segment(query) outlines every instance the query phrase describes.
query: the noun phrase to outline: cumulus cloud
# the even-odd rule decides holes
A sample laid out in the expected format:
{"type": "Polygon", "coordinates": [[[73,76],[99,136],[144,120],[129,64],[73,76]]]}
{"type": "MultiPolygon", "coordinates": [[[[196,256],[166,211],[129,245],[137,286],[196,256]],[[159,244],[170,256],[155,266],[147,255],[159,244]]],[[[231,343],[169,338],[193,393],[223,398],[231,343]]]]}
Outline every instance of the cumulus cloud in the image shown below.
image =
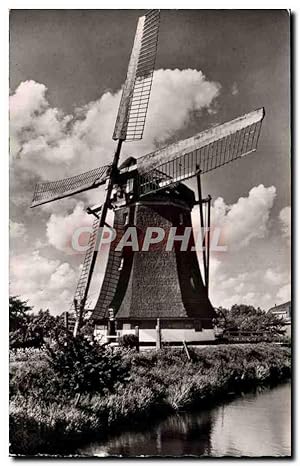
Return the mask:
{"type": "Polygon", "coordinates": [[[75,280],[77,276],[73,269],[72,270],[69,264],[65,262],[66,263],[61,263],[51,275],[48,286],[50,290],[60,290],[62,287],[62,283],[66,290],[67,289],[68,289],[74,285],[75,280]]]}
{"type": "Polygon", "coordinates": [[[36,213],[38,211],[47,214],[57,214],[66,215],[76,207],[80,201],[77,196],[68,197],[63,199],[60,199],[40,206],[36,209],[36,213]]]}
{"type": "MultiPolygon", "coordinates": [[[[55,163],[55,150],[51,152],[51,158],[49,149],[54,149],[62,138],[67,134],[67,124],[73,117],[63,115],[62,111],[55,108],[51,108],[46,96],[47,86],[31,80],[23,82],[19,85],[15,92],[10,98],[10,150],[12,158],[19,158],[22,162],[26,162],[30,165],[23,164],[23,168],[31,168],[36,174],[41,166],[41,161],[47,162],[47,158],[50,157],[52,163],[55,163]]],[[[62,152],[61,157],[64,159],[68,156],[62,152]]]]}
{"type": "MultiPolygon", "coordinates": [[[[72,238],[77,229],[83,227],[91,227],[93,218],[86,213],[83,202],[79,202],[71,213],[67,215],[51,214],[49,221],[47,223],[47,232],[46,232],[49,243],[57,249],[69,254],[79,253],[72,247],[72,238]]],[[[88,240],[89,235],[88,232],[83,232],[79,241],[82,246],[86,245],[88,240]]]]}
{"type": "MultiPolygon", "coordinates": [[[[277,263],[275,267],[258,269],[253,272],[248,270],[245,264],[245,271],[236,272],[234,265],[238,257],[247,264],[248,257],[247,246],[256,239],[267,237],[269,230],[269,222],[270,212],[274,202],[276,194],[275,186],[267,187],[260,185],[250,189],[248,196],[239,198],[236,203],[228,205],[222,197],[215,199],[212,210],[212,234],[214,234],[214,227],[220,228],[221,232],[219,244],[227,246],[226,253],[216,253],[212,250],[210,277],[210,295],[214,306],[230,307],[235,304],[249,304],[267,310],[273,305],[273,300],[280,287],[285,285],[290,279],[290,273],[279,268],[277,263]]],[[[199,225],[199,214],[197,209],[193,213],[193,225],[196,230],[199,225]]],[[[199,262],[202,263],[202,256],[198,254],[199,262]]]]}
{"type": "Polygon", "coordinates": [[[280,211],[279,216],[280,224],[283,237],[287,239],[289,243],[291,239],[291,208],[290,206],[286,206],[280,211]]]}
{"type": "Polygon", "coordinates": [[[242,304],[251,305],[262,309],[267,310],[274,305],[273,301],[279,286],[272,283],[264,281],[265,272],[262,268],[254,272],[232,273],[232,271],[224,272],[224,268],[222,266],[217,269],[215,274],[211,276],[211,294],[213,305],[217,307],[220,306],[228,308],[235,304],[242,304]]]}
{"type": "Polygon", "coordinates": [[[214,305],[217,307],[221,306],[222,307],[229,309],[236,304],[242,304],[256,307],[256,308],[260,307],[262,309],[266,311],[272,306],[272,302],[271,295],[268,293],[258,292],[252,291],[247,293],[240,293],[232,294],[220,293],[215,296],[213,300],[214,305]]]}
{"type": "Polygon", "coordinates": [[[291,284],[289,283],[283,286],[278,290],[277,297],[282,303],[285,302],[289,301],[291,298],[291,284]]]}
{"type": "Polygon", "coordinates": [[[282,285],[290,281],[290,273],[285,271],[281,271],[278,267],[277,269],[268,268],[265,273],[265,278],[266,282],[275,285],[282,285]]]}
{"type": "MultiPolygon", "coordinates": [[[[18,163],[21,168],[42,178],[62,177],[106,163],[111,161],[115,144],[111,138],[121,94],[121,90],[115,93],[107,92],[97,100],[77,109],[73,115],[65,115],[61,109],[52,108],[47,98],[47,89],[45,85],[32,81],[27,81],[20,84],[10,99],[10,149],[13,160],[18,163]]],[[[193,112],[209,109],[220,92],[220,84],[208,81],[201,71],[193,70],[157,70],[154,74],[154,83],[150,103],[144,140],[134,145],[129,144],[132,155],[142,155],[143,151],[153,149],[156,142],[162,142],[173,135],[187,124],[193,112]]]]}
{"type": "Polygon", "coordinates": [[[26,234],[27,230],[24,224],[22,223],[15,222],[11,220],[9,221],[10,237],[11,239],[22,238],[23,238],[23,240],[27,238],[26,234]]]}
{"type": "Polygon", "coordinates": [[[46,86],[31,80],[23,82],[19,85],[14,94],[10,98],[10,113],[11,131],[16,132],[30,126],[35,115],[38,116],[42,111],[47,109],[48,103],[45,96],[46,86]]]}
{"type": "Polygon", "coordinates": [[[251,189],[248,196],[239,198],[235,204],[231,205],[227,205],[223,198],[217,198],[213,204],[212,213],[212,224],[221,228],[225,244],[232,249],[239,249],[249,244],[254,239],[264,238],[268,232],[268,227],[270,212],[274,202],[276,194],[276,189],[274,186],[266,187],[262,184],[251,189]]]}
{"type": "Polygon", "coordinates": [[[149,145],[153,141],[162,142],[187,125],[191,116],[192,112],[210,109],[220,92],[221,87],[219,83],[208,81],[205,76],[201,71],[190,69],[182,70],[176,69],[174,70],[158,70],[154,72],[153,87],[153,91],[151,96],[145,132],[145,140],[149,145]]]}
{"type": "Polygon", "coordinates": [[[30,291],[34,288],[36,283],[43,282],[44,278],[50,276],[56,269],[59,265],[59,260],[52,260],[42,256],[37,250],[33,254],[29,255],[24,254],[13,256],[10,263],[10,269],[12,276],[15,280],[15,282],[21,283],[24,279],[24,284],[21,288],[25,291],[30,291]]]}
{"type": "Polygon", "coordinates": [[[48,308],[55,313],[60,313],[68,308],[71,304],[77,278],[77,274],[71,266],[67,263],[62,263],[58,260],[50,259],[44,256],[40,255],[39,251],[35,251],[31,254],[21,254],[12,257],[10,263],[10,290],[11,294],[18,295],[29,300],[29,304],[34,306],[35,310],[42,308],[48,308]]]}

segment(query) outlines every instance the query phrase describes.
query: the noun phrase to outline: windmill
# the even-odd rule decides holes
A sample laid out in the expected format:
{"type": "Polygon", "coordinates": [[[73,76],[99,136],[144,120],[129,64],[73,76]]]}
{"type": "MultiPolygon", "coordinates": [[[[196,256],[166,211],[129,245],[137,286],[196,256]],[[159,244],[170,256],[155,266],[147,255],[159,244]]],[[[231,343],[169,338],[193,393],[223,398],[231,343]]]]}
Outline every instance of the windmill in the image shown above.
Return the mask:
{"type": "MultiPolygon", "coordinates": [[[[106,224],[108,209],[114,210],[114,227],[119,237],[131,224],[142,230],[150,224],[166,228],[191,226],[191,211],[195,204],[199,206],[201,228],[210,227],[210,197],[203,199],[201,189],[201,176],[206,173],[255,151],[265,110],[259,109],[136,159],[131,157],[119,165],[122,144],[126,141],[142,140],[151,89],[157,48],[160,15],[159,10],[151,10],[138,19],[137,29],[113,134],[113,138],[117,143],[112,163],[63,180],[39,183],[35,189],[32,203],[34,207],[105,185],[106,193],[103,204],[94,208],[87,208],[87,213],[94,216],[93,227],[74,297],[74,307],[76,314],[75,336],[82,323],[88,294],[98,254],[97,239],[106,224]],[[197,179],[198,200],[196,202],[194,192],[181,182],[193,178],[197,179]],[[205,218],[204,205],[208,214],[205,218]]],[[[209,234],[203,238],[203,278],[201,273],[196,253],[192,247],[184,252],[177,250],[166,252],[159,248],[151,252],[139,251],[121,252],[111,245],[101,290],[92,317],[101,330],[110,326],[109,322],[116,321],[125,334],[137,325],[147,330],[145,339],[150,338],[157,318],[161,318],[170,336],[175,328],[185,335],[190,330],[193,336],[204,329],[211,330],[214,312],[208,296],[209,282],[209,234]]]]}

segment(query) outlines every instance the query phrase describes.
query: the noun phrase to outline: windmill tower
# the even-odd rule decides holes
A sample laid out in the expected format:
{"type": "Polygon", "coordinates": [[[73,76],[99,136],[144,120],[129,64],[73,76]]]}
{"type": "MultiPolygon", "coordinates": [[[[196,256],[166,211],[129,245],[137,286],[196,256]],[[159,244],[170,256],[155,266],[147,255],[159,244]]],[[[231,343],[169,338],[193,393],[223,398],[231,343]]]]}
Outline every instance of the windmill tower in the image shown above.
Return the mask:
{"type": "Polygon", "coordinates": [[[192,233],[189,238],[187,250],[182,250],[176,237],[191,228],[191,212],[195,204],[199,206],[201,228],[210,227],[210,197],[203,199],[201,189],[201,176],[206,173],[256,150],[264,113],[263,109],[257,110],[136,159],[130,158],[120,165],[119,161],[123,142],[140,140],[143,134],[150,95],[158,40],[159,20],[159,10],[151,10],[138,20],[136,33],[113,135],[117,143],[112,163],[64,180],[40,183],[36,187],[32,203],[33,207],[105,185],[106,193],[104,204],[86,211],[95,217],[93,227],[74,298],[74,307],[77,316],[75,335],[81,325],[98,252],[98,239],[105,226],[108,209],[114,209],[114,229],[118,240],[133,226],[138,233],[139,249],[126,247],[120,250],[116,240],[111,244],[104,278],[92,316],[98,333],[104,334],[112,330],[110,322],[114,322],[115,328],[120,334],[133,333],[136,325],[141,329],[141,340],[153,342],[156,322],[159,318],[164,339],[170,341],[191,341],[208,340],[213,338],[212,322],[214,311],[209,299],[209,233],[203,240],[203,274],[201,274],[192,233]],[[148,227],[175,234],[172,248],[167,251],[165,241],[157,242],[151,237],[151,247],[148,251],[143,249],[148,227]],[[193,191],[181,182],[193,177],[197,179],[197,201],[193,191]],[[204,206],[207,206],[207,216],[205,221],[204,206]]]}

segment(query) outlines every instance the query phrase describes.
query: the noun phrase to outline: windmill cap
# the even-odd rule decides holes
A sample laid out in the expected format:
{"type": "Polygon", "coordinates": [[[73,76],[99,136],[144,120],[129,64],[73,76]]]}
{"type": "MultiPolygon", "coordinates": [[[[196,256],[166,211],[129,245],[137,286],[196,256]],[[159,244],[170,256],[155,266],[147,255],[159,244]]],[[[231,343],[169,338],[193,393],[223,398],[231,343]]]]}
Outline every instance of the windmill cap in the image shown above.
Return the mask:
{"type": "Polygon", "coordinates": [[[119,170],[121,170],[137,164],[137,159],[133,157],[129,157],[119,166],[119,170]]]}

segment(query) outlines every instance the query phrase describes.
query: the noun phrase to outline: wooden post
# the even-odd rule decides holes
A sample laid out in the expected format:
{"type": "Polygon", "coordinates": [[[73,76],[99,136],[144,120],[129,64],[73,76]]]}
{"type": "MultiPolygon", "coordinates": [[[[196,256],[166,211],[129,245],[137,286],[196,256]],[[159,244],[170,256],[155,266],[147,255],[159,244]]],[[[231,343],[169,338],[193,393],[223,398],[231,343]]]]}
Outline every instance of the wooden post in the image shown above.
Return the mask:
{"type": "Polygon", "coordinates": [[[156,349],[157,351],[161,349],[161,334],[160,319],[158,318],[157,317],[156,334],[156,349]]]}
{"type": "Polygon", "coordinates": [[[81,328],[83,315],[83,309],[84,303],[82,299],[78,310],[78,304],[76,299],[74,299],[74,305],[76,317],[76,320],[73,333],[74,338],[76,338],[79,330],[81,328]]]}
{"type": "Polygon", "coordinates": [[[67,310],[64,315],[64,325],[67,332],[69,331],[69,313],[67,310]]]}
{"type": "Polygon", "coordinates": [[[183,346],[186,353],[187,357],[190,362],[191,358],[191,357],[187,346],[185,340],[183,340],[183,346]]]}
{"type": "Polygon", "coordinates": [[[108,310],[109,314],[108,329],[108,334],[111,335],[116,335],[116,331],[115,320],[114,310],[113,308],[109,308],[108,310]]]}
{"type": "Polygon", "coordinates": [[[113,339],[109,337],[116,335],[116,325],[114,313],[114,309],[113,308],[109,308],[108,310],[109,316],[107,330],[107,339],[108,343],[112,342],[113,339]]]}
{"type": "Polygon", "coordinates": [[[138,353],[139,351],[139,326],[135,326],[135,335],[137,339],[136,350],[138,353]]]}
{"type": "Polygon", "coordinates": [[[208,195],[208,215],[207,224],[208,228],[207,235],[207,240],[206,244],[207,252],[206,271],[206,280],[207,296],[209,293],[209,273],[210,253],[210,233],[211,213],[211,197],[212,196],[208,195]]]}
{"type": "Polygon", "coordinates": [[[81,397],[81,393],[77,393],[75,400],[75,407],[77,407],[80,401],[81,397]]]}
{"type": "Polygon", "coordinates": [[[73,332],[73,337],[76,338],[78,333],[79,325],[78,319],[76,319],[73,332]]]}

